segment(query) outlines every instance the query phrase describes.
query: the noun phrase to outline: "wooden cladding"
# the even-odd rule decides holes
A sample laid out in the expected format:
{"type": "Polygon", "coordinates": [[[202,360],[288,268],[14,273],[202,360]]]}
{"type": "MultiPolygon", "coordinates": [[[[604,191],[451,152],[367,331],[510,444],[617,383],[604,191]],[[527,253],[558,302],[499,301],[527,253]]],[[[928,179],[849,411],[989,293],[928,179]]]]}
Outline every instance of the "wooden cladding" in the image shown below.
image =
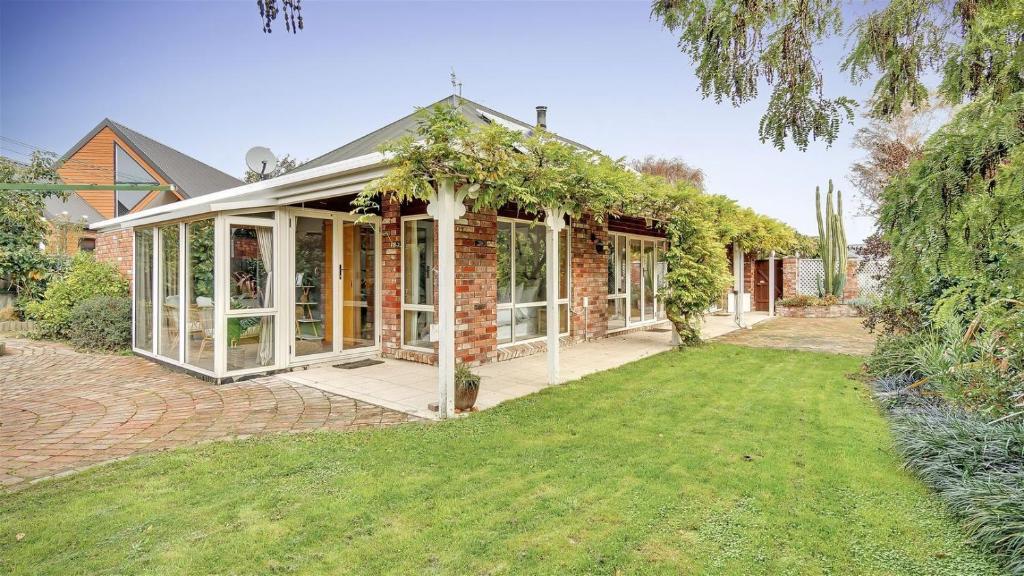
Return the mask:
{"type": "MultiPolygon", "coordinates": [[[[65,184],[115,184],[114,144],[118,145],[153,177],[161,185],[169,184],[126,143],[122,140],[108,127],[104,127],[62,163],[57,173],[65,184]]],[[[113,218],[116,214],[114,190],[83,190],[76,193],[106,218],[113,218]]],[[[139,210],[151,201],[153,194],[138,205],[139,210]]]]}

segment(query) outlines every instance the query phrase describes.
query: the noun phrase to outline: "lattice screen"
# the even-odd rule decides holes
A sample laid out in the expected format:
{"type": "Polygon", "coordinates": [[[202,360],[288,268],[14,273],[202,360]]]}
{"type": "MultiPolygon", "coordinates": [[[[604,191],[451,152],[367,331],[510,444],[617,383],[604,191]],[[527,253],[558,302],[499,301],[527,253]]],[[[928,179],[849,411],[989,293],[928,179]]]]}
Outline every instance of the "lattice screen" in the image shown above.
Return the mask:
{"type": "Polygon", "coordinates": [[[805,295],[817,296],[819,292],[819,282],[822,277],[824,269],[821,259],[805,259],[801,258],[798,262],[797,281],[796,290],[798,294],[805,295]]]}
{"type": "Polygon", "coordinates": [[[884,271],[886,264],[885,262],[873,260],[862,261],[857,273],[858,283],[861,297],[880,296],[882,288],[880,280],[876,278],[884,271]]]}

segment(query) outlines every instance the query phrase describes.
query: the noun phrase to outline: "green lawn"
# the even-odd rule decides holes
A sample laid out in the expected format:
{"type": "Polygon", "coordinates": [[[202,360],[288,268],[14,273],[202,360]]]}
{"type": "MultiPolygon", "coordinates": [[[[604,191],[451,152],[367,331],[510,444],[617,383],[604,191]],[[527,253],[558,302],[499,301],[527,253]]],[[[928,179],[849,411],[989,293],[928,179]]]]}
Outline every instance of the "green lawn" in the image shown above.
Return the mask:
{"type": "Polygon", "coordinates": [[[670,352],[525,398],[459,421],[344,434],[324,433],[215,444],[130,459],[0,497],[0,574],[377,574],[381,573],[520,574],[907,574],[998,574],[986,558],[969,547],[936,498],[899,466],[885,425],[861,383],[846,378],[858,369],[859,360],[848,356],[746,348],[718,344],[683,352],[670,352]]]}

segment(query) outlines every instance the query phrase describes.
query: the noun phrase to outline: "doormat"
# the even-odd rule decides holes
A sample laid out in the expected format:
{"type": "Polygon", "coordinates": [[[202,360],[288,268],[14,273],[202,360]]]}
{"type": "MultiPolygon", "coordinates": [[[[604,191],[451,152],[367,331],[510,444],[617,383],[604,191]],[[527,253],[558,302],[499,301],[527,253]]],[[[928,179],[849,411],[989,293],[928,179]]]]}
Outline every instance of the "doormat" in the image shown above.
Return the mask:
{"type": "Polygon", "coordinates": [[[354,369],[366,367],[384,363],[384,360],[366,359],[350,362],[334,365],[333,367],[341,369],[354,369]]]}
{"type": "Polygon", "coordinates": [[[647,330],[650,332],[662,332],[660,333],[666,332],[670,332],[673,330],[670,328],[651,328],[647,330]]]}

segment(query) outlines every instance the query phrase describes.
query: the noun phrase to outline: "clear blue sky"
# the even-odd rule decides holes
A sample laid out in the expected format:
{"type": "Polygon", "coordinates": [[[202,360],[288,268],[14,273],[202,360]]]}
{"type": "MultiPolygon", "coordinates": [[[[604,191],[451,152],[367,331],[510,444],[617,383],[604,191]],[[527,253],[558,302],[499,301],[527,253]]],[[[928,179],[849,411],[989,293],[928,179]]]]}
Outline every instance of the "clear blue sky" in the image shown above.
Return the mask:
{"type": "MultiPolygon", "coordinates": [[[[813,188],[832,177],[847,194],[848,214],[857,205],[846,175],[859,153],[850,147],[853,126],[830,148],[814,143],[809,151],[778,151],[756,138],[764,101],[737,108],[700,99],[690,61],[678,51],[674,37],[650,19],[648,2],[594,3],[395,3],[303,2],[306,29],[296,35],[286,34],[281,23],[272,35],[262,34],[255,2],[19,2],[0,0],[0,133],[61,154],[106,116],[234,175],[244,172],[244,152],[253,145],[266,145],[276,152],[308,160],[449,94],[449,72],[454,66],[465,96],[524,120],[532,119],[536,104],[548,105],[550,129],[616,156],[675,155],[706,171],[709,189],[811,233],[815,231],[813,188]]],[[[842,51],[842,40],[828,44],[822,54],[831,91],[862,98],[869,89],[850,87],[836,70],[842,51]]],[[[871,222],[861,218],[848,223],[849,241],[859,241],[870,232],[871,222]]],[[[18,157],[11,145],[4,140],[1,153],[18,157]]]]}

